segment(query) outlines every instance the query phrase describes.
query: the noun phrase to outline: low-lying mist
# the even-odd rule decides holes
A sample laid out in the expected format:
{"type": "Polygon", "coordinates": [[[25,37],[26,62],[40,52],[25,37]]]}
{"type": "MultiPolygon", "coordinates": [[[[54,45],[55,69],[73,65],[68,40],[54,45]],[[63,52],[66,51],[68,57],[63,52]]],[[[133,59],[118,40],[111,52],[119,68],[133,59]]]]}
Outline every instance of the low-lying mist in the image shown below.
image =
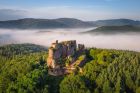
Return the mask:
{"type": "Polygon", "coordinates": [[[131,33],[119,34],[114,34],[116,35],[110,34],[111,35],[103,34],[97,34],[99,35],[93,34],[80,34],[80,32],[87,31],[93,29],[93,28],[84,29],[52,29],[38,30],[40,29],[34,30],[21,30],[13,29],[15,30],[7,29],[0,29],[0,45],[15,43],[30,43],[37,44],[45,46],[50,46],[50,44],[56,40],[62,41],[65,40],[77,40],[77,43],[80,43],[85,44],[86,47],[93,47],[102,48],[115,49],[132,50],[136,51],[140,51],[140,33],[130,34],[131,33]]]}

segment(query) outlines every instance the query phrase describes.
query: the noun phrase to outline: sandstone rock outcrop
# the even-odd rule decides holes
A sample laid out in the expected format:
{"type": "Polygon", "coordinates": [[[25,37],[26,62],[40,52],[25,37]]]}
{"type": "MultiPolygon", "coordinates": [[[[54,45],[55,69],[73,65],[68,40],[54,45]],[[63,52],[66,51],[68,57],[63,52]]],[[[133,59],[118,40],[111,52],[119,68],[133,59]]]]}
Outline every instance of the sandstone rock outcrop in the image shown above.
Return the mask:
{"type": "Polygon", "coordinates": [[[58,65],[60,64],[58,63],[62,63],[60,62],[62,58],[66,58],[67,57],[72,56],[76,53],[77,49],[77,47],[76,40],[66,41],[65,41],[58,43],[58,39],[55,43],[52,43],[51,47],[49,49],[49,54],[47,59],[47,63],[48,67],[54,68],[58,65]]]}
{"type": "Polygon", "coordinates": [[[50,48],[49,49],[47,61],[47,66],[52,70],[57,73],[62,73],[60,74],[64,73],[61,71],[65,70],[63,69],[65,65],[64,60],[65,59],[71,59],[70,62],[72,64],[76,61],[76,57],[80,56],[79,55],[79,53],[83,52],[85,50],[85,46],[82,44],[78,44],[77,46],[76,40],[72,40],[68,41],[58,42],[58,40],[55,41],[57,42],[52,43],[50,48]]]}

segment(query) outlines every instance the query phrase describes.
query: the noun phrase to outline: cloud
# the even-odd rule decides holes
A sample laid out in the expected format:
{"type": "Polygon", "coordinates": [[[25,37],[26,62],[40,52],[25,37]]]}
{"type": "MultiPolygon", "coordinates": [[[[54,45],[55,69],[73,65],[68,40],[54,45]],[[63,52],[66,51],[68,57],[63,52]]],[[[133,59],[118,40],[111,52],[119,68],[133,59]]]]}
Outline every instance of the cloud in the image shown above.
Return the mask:
{"type": "Polygon", "coordinates": [[[23,10],[19,10],[7,9],[0,9],[0,20],[3,21],[8,20],[12,20],[21,18],[28,17],[26,16],[27,12],[23,10]]]}
{"type": "Polygon", "coordinates": [[[140,33],[133,33],[117,34],[113,35],[113,34],[108,35],[102,34],[97,35],[95,34],[80,34],[78,33],[84,31],[88,31],[95,28],[88,28],[83,29],[83,28],[81,29],[44,29],[43,31],[38,29],[34,30],[19,30],[13,29],[15,30],[7,29],[0,29],[0,45],[12,43],[32,43],[47,46],[49,47],[51,43],[55,41],[56,40],[62,41],[69,40],[76,40],[77,42],[78,43],[85,44],[86,47],[96,47],[101,48],[118,49],[122,49],[126,50],[127,49],[129,50],[140,51],[140,41],[139,43],[140,37],[140,33]],[[42,32],[45,31],[47,32],[42,32]]]}
{"type": "Polygon", "coordinates": [[[76,18],[84,20],[90,20],[88,21],[94,20],[105,19],[109,19],[113,17],[113,15],[112,14],[116,15],[113,13],[112,12],[114,11],[105,10],[104,7],[106,6],[94,6],[80,7],[64,6],[56,6],[52,7],[52,6],[50,7],[43,7],[33,8],[28,11],[28,13],[29,11],[28,16],[38,18],[61,18],[65,17],[72,18],[76,18]]]}
{"type": "MultiPolygon", "coordinates": [[[[23,18],[48,18],[46,19],[50,18],[48,19],[59,18],[65,18],[63,17],[72,18],[76,18],[80,19],[87,20],[99,19],[99,17],[103,17],[99,15],[104,15],[102,14],[106,12],[101,12],[96,10],[95,12],[95,10],[91,10],[91,8],[93,8],[93,6],[91,7],[92,6],[88,6],[84,8],[80,7],[64,6],[52,6],[50,7],[42,7],[26,9],[22,10],[24,9],[15,10],[17,9],[0,9],[0,20],[11,20],[23,18]]],[[[101,7],[99,6],[94,6],[95,9],[96,8],[101,7]]]]}
{"type": "Polygon", "coordinates": [[[91,21],[94,20],[111,19],[124,18],[128,18],[137,20],[140,19],[139,13],[134,11],[126,11],[120,10],[122,11],[117,10],[113,10],[108,6],[95,5],[91,6],[87,6],[83,7],[77,6],[78,7],[70,6],[53,6],[43,7],[27,8],[22,9],[22,8],[0,9],[0,20],[10,20],[22,18],[43,18],[47,19],[62,18],[66,17],[69,18],[75,18],[85,20],[91,21]],[[18,9],[20,10],[15,10],[18,9]]]}

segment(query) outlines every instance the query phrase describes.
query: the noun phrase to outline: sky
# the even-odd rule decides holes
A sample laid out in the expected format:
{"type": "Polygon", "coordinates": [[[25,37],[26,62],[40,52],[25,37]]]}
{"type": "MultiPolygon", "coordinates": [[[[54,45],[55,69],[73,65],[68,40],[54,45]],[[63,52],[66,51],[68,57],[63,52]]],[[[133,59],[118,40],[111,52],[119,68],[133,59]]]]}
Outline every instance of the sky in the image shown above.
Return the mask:
{"type": "Polygon", "coordinates": [[[75,18],[88,21],[100,20],[109,19],[116,19],[123,18],[136,20],[140,20],[140,0],[0,0],[0,21],[9,20],[13,20],[23,18],[43,18],[47,19],[64,18],[64,17],[71,18],[75,18]]]}

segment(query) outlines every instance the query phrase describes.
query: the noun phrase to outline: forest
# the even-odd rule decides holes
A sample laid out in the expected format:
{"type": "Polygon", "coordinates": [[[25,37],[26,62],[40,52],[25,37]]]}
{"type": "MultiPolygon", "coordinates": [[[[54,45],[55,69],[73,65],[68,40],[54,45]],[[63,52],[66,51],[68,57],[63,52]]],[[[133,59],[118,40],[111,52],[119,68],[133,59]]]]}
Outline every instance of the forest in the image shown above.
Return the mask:
{"type": "Polygon", "coordinates": [[[84,55],[86,56],[87,60],[86,64],[82,68],[82,73],[79,69],[71,74],[59,76],[52,76],[48,74],[48,70],[46,62],[47,54],[48,56],[47,48],[42,46],[31,44],[11,44],[9,45],[5,45],[0,47],[0,93],[140,93],[140,53],[138,52],[131,51],[125,50],[103,49],[95,48],[87,48],[85,53],[84,55]]]}

